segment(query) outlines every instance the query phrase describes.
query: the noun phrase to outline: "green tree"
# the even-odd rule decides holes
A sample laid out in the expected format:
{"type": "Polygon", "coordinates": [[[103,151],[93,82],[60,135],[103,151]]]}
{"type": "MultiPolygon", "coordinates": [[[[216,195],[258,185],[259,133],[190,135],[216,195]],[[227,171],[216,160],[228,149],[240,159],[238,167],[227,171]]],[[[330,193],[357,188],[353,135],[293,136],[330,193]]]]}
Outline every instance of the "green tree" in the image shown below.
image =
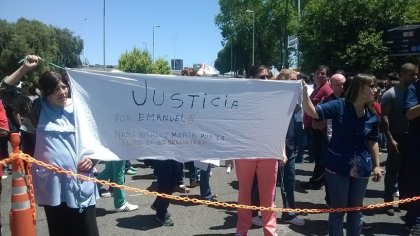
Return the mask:
{"type": "MultiPolygon", "coordinates": [[[[73,36],[73,33],[66,29],[61,29],[47,25],[39,21],[20,18],[14,24],[0,19],[0,76],[3,77],[11,73],[19,67],[19,61],[25,56],[29,54],[35,54],[41,56],[44,60],[67,67],[76,67],[80,66],[80,61],[79,56],[82,50],[83,43],[80,38],[73,36]],[[66,58],[66,60],[61,60],[61,58],[66,58]]],[[[38,69],[28,74],[28,79],[33,80],[39,74],[48,69],[51,69],[49,65],[45,63],[41,63],[38,69]]]]}
{"type": "Polygon", "coordinates": [[[295,1],[291,0],[245,0],[241,1],[219,0],[220,12],[216,17],[216,24],[221,30],[224,48],[219,53],[215,65],[219,71],[225,71],[227,62],[233,61],[237,72],[250,67],[252,62],[253,17],[255,13],[255,64],[276,65],[278,68],[283,62],[283,48],[285,35],[294,35],[297,28],[297,14],[295,1]],[[232,44],[235,52],[228,53],[232,44]],[[233,60],[230,59],[233,55],[233,60]],[[249,10],[254,12],[247,12],[249,10]]]}
{"type": "Polygon", "coordinates": [[[55,35],[59,52],[57,60],[59,64],[68,67],[79,67],[82,63],[80,57],[83,50],[83,40],[78,37],[74,37],[72,32],[67,29],[62,29],[54,27],[55,35]]]}
{"type": "Polygon", "coordinates": [[[125,72],[142,73],[148,73],[152,63],[152,60],[150,54],[147,50],[142,50],[135,47],[134,47],[132,51],[123,53],[119,58],[117,68],[125,72]]]}
{"type": "Polygon", "coordinates": [[[229,45],[232,46],[232,43],[230,42],[229,41],[227,46],[226,46],[220,51],[218,52],[218,56],[216,60],[214,65],[220,73],[220,74],[224,74],[231,71],[231,68],[233,72],[233,58],[231,58],[231,52],[229,45]]]}
{"type": "Polygon", "coordinates": [[[299,26],[300,51],[302,56],[303,71],[312,71],[318,64],[325,64],[330,66],[332,70],[340,68],[352,72],[368,72],[381,74],[388,70],[392,65],[390,58],[382,40],[383,31],[393,26],[411,23],[420,22],[420,14],[415,15],[418,10],[419,4],[417,0],[402,0],[398,1],[380,0],[360,0],[356,1],[340,0],[314,0],[308,2],[302,12],[302,16],[299,26]],[[413,9],[417,6],[417,10],[413,9]]]}
{"type": "Polygon", "coordinates": [[[171,68],[168,61],[162,58],[157,58],[159,59],[156,59],[154,64],[151,64],[151,67],[148,73],[155,74],[170,74],[171,68]]]}
{"type": "Polygon", "coordinates": [[[142,50],[136,47],[134,47],[132,51],[123,53],[119,58],[117,68],[125,72],[139,73],[158,74],[170,74],[170,67],[169,62],[161,58],[156,59],[154,64],[152,61],[150,53],[146,50],[142,50]]]}

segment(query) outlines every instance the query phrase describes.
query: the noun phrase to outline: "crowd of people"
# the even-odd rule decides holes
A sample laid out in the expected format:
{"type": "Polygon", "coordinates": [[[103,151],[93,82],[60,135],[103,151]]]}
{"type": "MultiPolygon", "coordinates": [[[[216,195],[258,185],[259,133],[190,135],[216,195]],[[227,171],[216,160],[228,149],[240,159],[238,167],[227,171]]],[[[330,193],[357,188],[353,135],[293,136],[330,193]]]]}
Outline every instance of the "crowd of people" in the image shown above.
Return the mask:
{"type": "MultiPolygon", "coordinates": [[[[289,69],[284,69],[274,76],[267,66],[255,66],[250,69],[249,78],[263,80],[300,80],[302,84],[301,96],[298,100],[288,128],[282,156],[278,157],[229,161],[229,168],[234,167],[239,184],[238,204],[274,207],[276,185],[280,188],[284,208],[296,208],[295,189],[295,163],[302,163],[304,159],[304,150],[308,149],[307,162],[315,162],[311,178],[302,184],[301,188],[318,190],[325,186],[325,204],[332,208],[338,208],[362,206],[369,180],[380,181],[383,173],[379,159],[381,149],[386,147],[388,154],[385,170],[384,187],[384,202],[393,201],[395,196],[405,198],[420,195],[419,173],[420,161],[420,84],[418,78],[418,66],[411,63],[404,63],[398,73],[389,73],[390,81],[380,86],[375,76],[361,73],[349,75],[339,69],[330,76],[329,67],[321,64],[311,77],[289,69]]],[[[37,67],[42,58],[29,54],[21,67],[2,81],[0,85],[0,151],[3,158],[7,157],[7,143],[11,132],[21,133],[21,144],[23,152],[35,157],[39,160],[84,175],[121,184],[125,183],[125,174],[131,174],[137,170],[128,161],[110,161],[105,163],[105,169],[97,174],[95,166],[98,161],[90,158],[88,152],[78,156],[76,151],[75,124],[69,80],[66,73],[47,71],[40,76],[37,88],[21,79],[29,72],[37,67]]],[[[32,173],[36,203],[44,207],[50,235],[99,235],[96,219],[96,204],[99,197],[114,197],[115,212],[125,212],[137,210],[139,206],[126,202],[124,190],[118,189],[105,189],[100,185],[57,173],[33,164],[32,173]]],[[[210,188],[211,164],[196,162],[182,163],[172,160],[146,160],[145,163],[154,169],[153,173],[157,180],[157,191],[162,193],[189,192],[189,188],[183,181],[183,168],[188,167],[191,187],[200,186],[200,197],[211,201],[217,198],[210,188]]],[[[237,209],[236,236],[245,236],[253,225],[262,227],[264,235],[276,235],[277,215],[272,211],[254,211],[246,209],[237,209]]],[[[362,229],[370,226],[363,222],[361,211],[331,212],[328,219],[328,234],[335,236],[344,235],[344,227],[347,235],[361,235],[362,229]]],[[[406,204],[405,227],[413,235],[420,235],[420,202],[406,204]]],[[[158,196],[150,207],[156,212],[156,220],[163,226],[173,226],[174,222],[168,210],[170,201],[158,196]]],[[[282,213],[280,220],[301,227],[306,224],[303,216],[292,213],[282,213]]],[[[390,216],[394,215],[394,209],[391,205],[383,210],[390,216]]],[[[3,174],[7,178],[7,168],[3,174]]]]}

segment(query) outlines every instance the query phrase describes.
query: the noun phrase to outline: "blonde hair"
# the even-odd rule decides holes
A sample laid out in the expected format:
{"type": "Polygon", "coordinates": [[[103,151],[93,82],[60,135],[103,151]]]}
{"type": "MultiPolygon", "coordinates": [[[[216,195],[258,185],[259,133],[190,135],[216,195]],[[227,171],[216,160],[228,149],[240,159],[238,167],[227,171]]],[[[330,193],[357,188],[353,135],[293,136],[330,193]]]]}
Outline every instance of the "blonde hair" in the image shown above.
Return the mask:
{"type": "Polygon", "coordinates": [[[279,73],[275,78],[275,80],[292,80],[293,75],[294,76],[296,81],[298,73],[297,72],[290,69],[282,69],[279,73]]]}

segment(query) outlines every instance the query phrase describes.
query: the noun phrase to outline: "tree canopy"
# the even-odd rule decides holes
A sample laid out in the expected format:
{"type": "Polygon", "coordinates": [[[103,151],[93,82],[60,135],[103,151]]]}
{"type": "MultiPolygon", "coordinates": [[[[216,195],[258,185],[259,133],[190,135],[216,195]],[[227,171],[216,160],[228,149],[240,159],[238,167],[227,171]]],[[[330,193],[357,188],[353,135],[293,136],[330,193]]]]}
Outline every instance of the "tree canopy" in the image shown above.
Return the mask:
{"type": "Polygon", "coordinates": [[[397,64],[407,59],[402,57],[394,58],[389,56],[388,49],[383,40],[383,32],[392,27],[407,24],[420,23],[420,0],[400,0],[396,1],[382,0],[360,0],[356,1],[342,0],[301,0],[301,16],[298,16],[297,1],[287,0],[243,0],[239,1],[219,0],[220,11],[215,20],[216,24],[221,30],[224,48],[219,52],[214,66],[222,73],[232,70],[239,71],[246,69],[251,65],[252,45],[252,18],[255,13],[255,64],[273,65],[279,69],[289,66],[285,55],[290,49],[286,47],[287,36],[297,36],[299,40],[299,68],[308,73],[321,64],[329,65],[332,70],[341,69],[351,72],[367,72],[381,74],[392,69],[397,64]]]}
{"type": "Polygon", "coordinates": [[[284,63],[283,58],[284,32],[286,31],[288,35],[292,35],[296,32],[297,20],[297,15],[293,1],[265,0],[245,0],[239,1],[219,0],[220,12],[216,17],[216,25],[221,29],[221,33],[224,39],[224,48],[219,52],[218,57],[215,63],[215,67],[222,73],[228,72],[231,69],[237,72],[249,68],[252,64],[253,38],[253,27],[255,31],[254,35],[255,39],[254,50],[255,64],[274,65],[278,67],[284,63]],[[227,61],[229,66],[226,66],[227,61]]]}
{"type": "Polygon", "coordinates": [[[159,58],[153,63],[150,54],[147,50],[142,50],[135,47],[129,52],[127,51],[120,56],[117,67],[121,70],[125,72],[139,73],[158,74],[170,74],[170,67],[169,63],[165,59],[159,58]]]}
{"type": "MultiPolygon", "coordinates": [[[[63,67],[74,68],[80,67],[82,63],[80,56],[83,51],[83,41],[79,36],[75,36],[73,32],[68,29],[63,29],[34,20],[28,20],[24,18],[20,18],[14,23],[10,23],[4,20],[0,20],[0,78],[10,74],[19,67],[19,61],[29,54],[36,54],[46,61],[56,64],[63,67]]],[[[150,52],[144,51],[134,48],[133,51],[124,53],[119,58],[118,66],[121,70],[129,72],[161,74],[170,74],[170,66],[168,62],[161,58],[156,59],[154,64],[150,58],[150,52]]],[[[28,79],[34,81],[38,74],[49,69],[53,69],[46,63],[41,63],[38,70],[35,70],[28,74],[28,79]]]]}
{"type": "MultiPolygon", "coordinates": [[[[18,62],[28,54],[35,54],[40,56],[44,59],[58,65],[66,67],[79,67],[81,64],[80,55],[83,49],[83,42],[81,38],[74,36],[72,32],[67,29],[61,29],[54,26],[50,26],[38,21],[21,18],[15,23],[10,23],[4,20],[0,20],[0,76],[3,77],[13,72],[19,66],[18,62]]],[[[35,74],[46,70],[49,66],[41,62],[40,69],[28,75],[33,79],[35,74]]]]}
{"type": "MultiPolygon", "coordinates": [[[[302,12],[302,16],[299,26],[300,49],[302,57],[302,65],[303,69],[308,71],[320,64],[327,64],[333,69],[343,69],[350,72],[364,72],[377,73],[381,74],[389,70],[393,67],[393,59],[389,57],[388,49],[384,43],[383,38],[383,32],[391,27],[401,25],[420,22],[420,14],[415,15],[412,9],[420,7],[419,1],[413,0],[387,1],[389,0],[360,0],[356,1],[340,0],[318,0],[314,1],[309,1],[302,12]]],[[[403,58],[396,58],[400,60],[403,58]]]]}

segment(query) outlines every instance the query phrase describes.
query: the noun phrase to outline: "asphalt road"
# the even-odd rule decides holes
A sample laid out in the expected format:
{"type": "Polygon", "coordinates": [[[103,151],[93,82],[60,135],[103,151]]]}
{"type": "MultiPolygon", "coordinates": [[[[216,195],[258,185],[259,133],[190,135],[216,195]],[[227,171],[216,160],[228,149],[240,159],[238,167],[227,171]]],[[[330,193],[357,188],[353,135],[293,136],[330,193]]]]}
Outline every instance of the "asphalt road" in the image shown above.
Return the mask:
{"type": "MultiPolygon", "coordinates": [[[[236,209],[225,209],[187,203],[172,201],[169,209],[172,215],[175,225],[171,227],[162,227],[155,220],[154,212],[150,207],[154,199],[154,196],[142,195],[127,191],[127,198],[128,202],[139,205],[139,210],[133,212],[119,213],[115,212],[112,198],[100,198],[97,205],[97,217],[100,234],[105,236],[124,235],[192,235],[196,236],[231,235],[235,234],[236,218],[236,209]]],[[[403,228],[403,222],[401,218],[406,211],[396,212],[394,216],[389,216],[378,210],[364,211],[364,220],[372,225],[372,229],[364,231],[364,235],[407,235],[403,228]]],[[[300,188],[299,181],[306,181],[310,176],[314,164],[304,163],[296,165],[297,180],[296,199],[298,208],[326,208],[324,198],[324,187],[320,190],[310,190],[306,191],[300,188]]],[[[238,184],[234,170],[228,175],[224,166],[213,168],[213,174],[210,180],[213,192],[218,194],[218,201],[233,203],[237,201],[237,194],[238,184]]],[[[285,224],[278,220],[277,231],[279,235],[327,235],[327,214],[312,214],[300,217],[306,220],[306,225],[301,227],[285,224]]],[[[156,181],[153,177],[151,170],[138,161],[132,161],[135,167],[139,167],[138,175],[126,176],[126,185],[144,189],[155,189],[156,181]]],[[[3,235],[10,235],[8,213],[10,209],[11,180],[10,175],[7,180],[3,180],[3,193],[1,197],[1,210],[3,225],[3,235]]],[[[383,191],[383,177],[381,182],[375,183],[370,180],[365,199],[365,205],[381,203],[383,191]]],[[[47,222],[42,208],[37,207],[37,233],[42,236],[48,235],[47,222]]],[[[249,235],[262,235],[262,229],[258,228],[250,229],[249,235]]],[[[199,187],[195,187],[188,196],[193,197],[199,197],[199,187]]],[[[277,190],[276,201],[277,206],[282,206],[280,194],[277,190]]],[[[381,161],[386,160],[386,152],[381,155],[381,161]]],[[[101,170],[104,166],[102,163],[97,167],[101,170]]],[[[184,179],[188,185],[188,179],[184,179]]],[[[187,195],[177,193],[177,195],[187,195]]]]}

